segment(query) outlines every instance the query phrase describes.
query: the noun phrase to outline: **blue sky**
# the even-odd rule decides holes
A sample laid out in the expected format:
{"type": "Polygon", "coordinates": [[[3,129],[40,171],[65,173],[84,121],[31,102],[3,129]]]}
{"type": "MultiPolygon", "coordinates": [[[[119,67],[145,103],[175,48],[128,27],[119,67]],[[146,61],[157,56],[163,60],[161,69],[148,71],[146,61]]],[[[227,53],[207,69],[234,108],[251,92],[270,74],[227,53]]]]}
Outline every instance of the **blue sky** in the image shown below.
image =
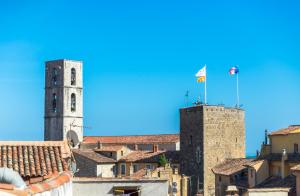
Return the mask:
{"type": "Polygon", "coordinates": [[[299,108],[300,104],[300,50],[299,1],[290,1],[286,4],[282,1],[165,1],[158,0],[146,1],[85,1],[53,1],[2,1],[0,7],[0,87],[1,91],[0,114],[0,140],[43,140],[44,61],[48,60],[64,58],[84,61],[84,123],[92,129],[85,129],[85,135],[157,134],[162,133],[176,133],[179,129],[179,108],[185,106],[184,95],[186,90],[190,90],[190,102],[194,101],[203,91],[203,86],[195,82],[194,74],[206,63],[208,71],[208,103],[215,104],[235,105],[235,80],[227,74],[231,66],[239,64],[240,70],[240,90],[241,102],[246,110],[247,146],[247,153],[255,153],[263,140],[264,129],[274,130],[293,124],[300,124],[299,108]]]}

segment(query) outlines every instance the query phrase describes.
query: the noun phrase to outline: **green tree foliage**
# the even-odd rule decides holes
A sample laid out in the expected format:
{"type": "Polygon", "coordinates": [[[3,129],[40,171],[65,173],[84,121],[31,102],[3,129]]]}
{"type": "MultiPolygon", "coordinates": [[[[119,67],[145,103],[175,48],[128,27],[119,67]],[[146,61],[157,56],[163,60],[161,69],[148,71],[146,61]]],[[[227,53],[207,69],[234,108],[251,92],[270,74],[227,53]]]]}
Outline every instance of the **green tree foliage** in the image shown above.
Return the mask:
{"type": "Polygon", "coordinates": [[[161,154],[159,157],[159,161],[157,162],[159,162],[159,166],[160,166],[164,167],[168,162],[168,161],[165,156],[165,154],[161,154]]]}

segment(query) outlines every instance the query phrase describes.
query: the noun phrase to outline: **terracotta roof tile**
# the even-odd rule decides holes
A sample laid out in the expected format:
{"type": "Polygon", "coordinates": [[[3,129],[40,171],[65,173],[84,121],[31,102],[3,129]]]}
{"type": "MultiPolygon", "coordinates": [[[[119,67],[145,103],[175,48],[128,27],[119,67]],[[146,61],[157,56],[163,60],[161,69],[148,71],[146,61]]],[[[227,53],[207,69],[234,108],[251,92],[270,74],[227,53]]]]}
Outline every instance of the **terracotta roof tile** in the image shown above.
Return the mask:
{"type": "Polygon", "coordinates": [[[45,192],[58,187],[68,182],[69,182],[72,177],[71,173],[69,172],[64,172],[59,175],[40,183],[32,184],[29,186],[29,190],[31,194],[35,194],[45,192]]]}
{"type": "Polygon", "coordinates": [[[130,177],[133,178],[139,179],[145,177],[147,175],[147,171],[144,167],[143,169],[141,169],[131,175],[130,177]]]}
{"type": "Polygon", "coordinates": [[[231,175],[242,170],[246,168],[245,165],[250,163],[251,162],[255,160],[253,159],[238,158],[236,159],[227,159],[222,163],[214,167],[212,170],[215,174],[226,175],[231,175]]]}
{"type": "Polygon", "coordinates": [[[291,168],[291,170],[298,171],[300,171],[300,164],[298,165],[297,165],[291,168]]]}
{"type": "Polygon", "coordinates": [[[94,161],[98,163],[114,163],[117,161],[115,160],[107,157],[98,153],[91,149],[76,149],[72,150],[74,154],[76,160],[76,156],[81,156],[94,161]]]}
{"type": "Polygon", "coordinates": [[[157,163],[159,160],[160,155],[165,154],[166,158],[172,162],[172,163],[176,163],[179,162],[179,151],[159,151],[155,152],[149,151],[134,151],[121,158],[119,161],[130,162],[150,163],[157,163]]]}
{"type": "Polygon", "coordinates": [[[62,142],[58,143],[59,142],[50,143],[52,142],[0,142],[0,166],[5,167],[11,168],[16,171],[26,180],[37,177],[48,177],[55,173],[60,173],[68,170],[66,161],[65,161],[60,152],[62,151],[66,152],[68,150],[62,149],[66,147],[62,142]]]}
{"type": "Polygon", "coordinates": [[[254,160],[250,162],[248,162],[245,164],[243,165],[246,166],[252,167],[258,164],[260,164],[264,162],[266,160],[262,159],[260,160],[258,159],[256,160],[254,160]]]}
{"type": "Polygon", "coordinates": [[[0,183],[0,189],[10,190],[14,190],[16,187],[14,185],[10,184],[0,183]]]}
{"type": "Polygon", "coordinates": [[[163,134],[159,135],[145,135],[125,136],[85,136],[83,142],[84,143],[97,143],[97,142],[113,144],[135,144],[152,143],[150,144],[157,143],[175,143],[179,142],[179,134],[163,134]]]}
{"type": "Polygon", "coordinates": [[[286,128],[281,129],[276,131],[274,131],[268,135],[271,135],[269,136],[280,135],[286,135],[294,133],[300,133],[300,125],[292,125],[286,128]]]}

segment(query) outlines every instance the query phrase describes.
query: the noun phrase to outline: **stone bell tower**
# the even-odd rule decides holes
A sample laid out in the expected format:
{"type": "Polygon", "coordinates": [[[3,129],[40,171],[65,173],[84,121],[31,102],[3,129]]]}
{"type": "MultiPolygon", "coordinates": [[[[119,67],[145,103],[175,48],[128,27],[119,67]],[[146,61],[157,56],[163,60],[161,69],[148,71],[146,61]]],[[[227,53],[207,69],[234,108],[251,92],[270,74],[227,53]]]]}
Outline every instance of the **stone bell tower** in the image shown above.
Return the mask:
{"type": "Polygon", "coordinates": [[[83,140],[83,89],[82,66],[82,61],[64,60],[46,61],[45,78],[45,110],[44,133],[44,140],[46,141],[69,140],[74,147],[83,140]]]}

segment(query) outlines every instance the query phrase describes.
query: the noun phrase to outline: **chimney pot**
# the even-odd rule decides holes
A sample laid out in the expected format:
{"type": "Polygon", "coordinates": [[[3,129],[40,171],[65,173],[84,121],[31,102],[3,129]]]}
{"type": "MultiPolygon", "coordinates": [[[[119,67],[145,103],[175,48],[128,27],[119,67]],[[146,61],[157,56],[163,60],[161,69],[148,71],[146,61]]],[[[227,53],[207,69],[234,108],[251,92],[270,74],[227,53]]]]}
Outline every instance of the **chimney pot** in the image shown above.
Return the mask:
{"type": "Polygon", "coordinates": [[[102,144],[99,140],[97,143],[97,148],[100,149],[102,148],[102,144]]]}
{"type": "Polygon", "coordinates": [[[286,149],[283,149],[282,155],[281,166],[281,178],[284,179],[285,175],[285,162],[287,159],[288,158],[287,155],[286,149]]]}

